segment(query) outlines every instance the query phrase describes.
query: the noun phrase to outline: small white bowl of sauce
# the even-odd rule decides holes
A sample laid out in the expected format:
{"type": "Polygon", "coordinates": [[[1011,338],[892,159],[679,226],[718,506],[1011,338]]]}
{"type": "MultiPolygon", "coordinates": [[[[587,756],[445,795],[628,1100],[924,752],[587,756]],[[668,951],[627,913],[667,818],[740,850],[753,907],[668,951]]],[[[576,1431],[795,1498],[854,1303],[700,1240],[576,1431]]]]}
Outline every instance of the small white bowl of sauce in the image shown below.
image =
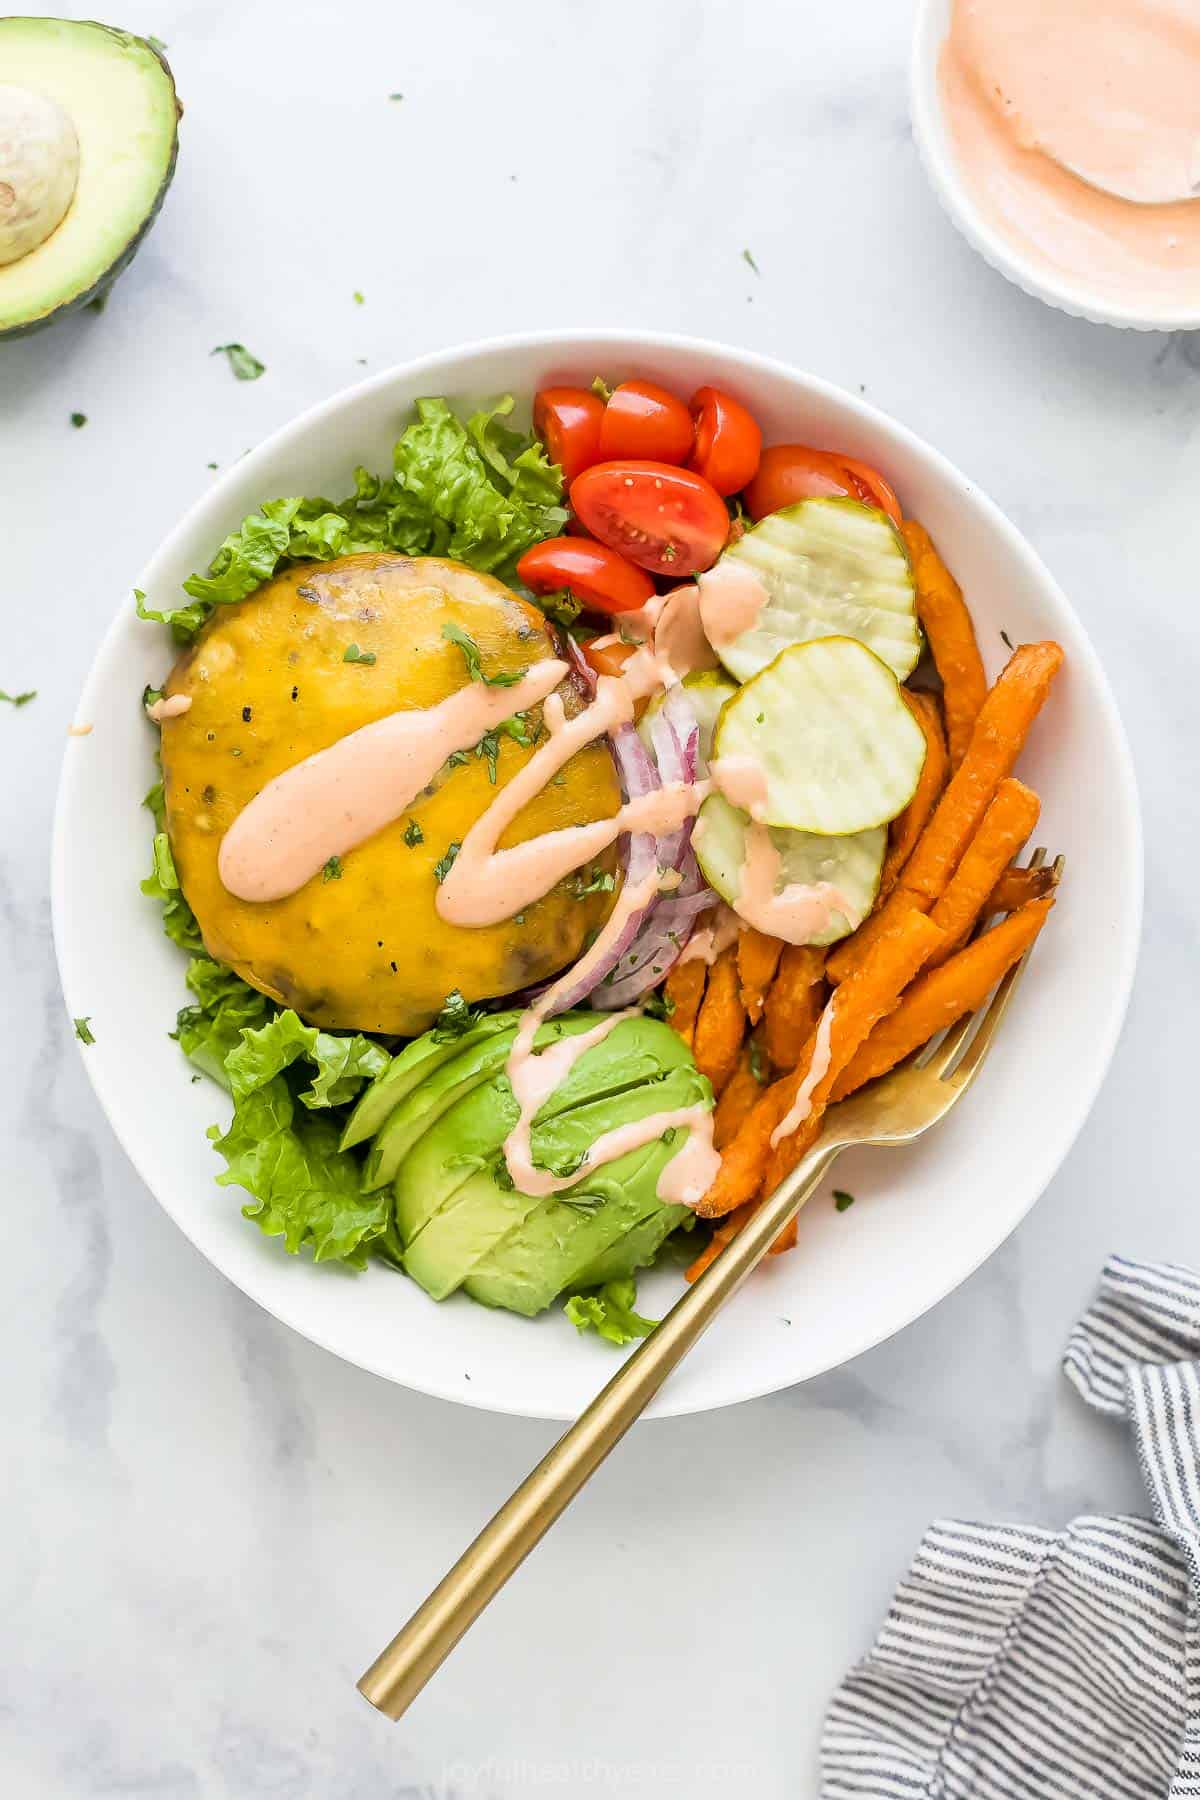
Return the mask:
{"type": "Polygon", "coordinates": [[[910,80],[914,136],[931,183],[955,225],[987,262],[1027,293],[1071,314],[1124,328],[1167,331],[1200,329],[1200,0],[920,0],[910,80]]]}

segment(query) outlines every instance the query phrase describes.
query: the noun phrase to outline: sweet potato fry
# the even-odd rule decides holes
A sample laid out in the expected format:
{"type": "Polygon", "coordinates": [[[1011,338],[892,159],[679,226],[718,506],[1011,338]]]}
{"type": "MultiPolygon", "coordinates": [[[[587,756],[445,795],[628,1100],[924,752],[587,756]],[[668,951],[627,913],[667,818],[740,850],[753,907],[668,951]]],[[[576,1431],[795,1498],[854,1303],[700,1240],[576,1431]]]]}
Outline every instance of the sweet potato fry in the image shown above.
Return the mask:
{"type": "Polygon", "coordinates": [[[780,1233],[770,1248],[768,1254],[774,1256],[782,1254],[796,1247],[798,1239],[798,1219],[794,1216],[780,1233]]]}
{"type": "Polygon", "coordinates": [[[787,1070],[795,1067],[824,1007],[826,995],[823,979],[825,951],[813,947],[788,945],[783,948],[776,975],[765,1001],[764,1044],[769,1060],[776,1070],[787,1070]]]}
{"type": "Polygon", "coordinates": [[[839,1100],[889,1070],[940,1031],[981,1006],[998,981],[1034,941],[1055,901],[1051,894],[1024,907],[915,982],[891,1015],[878,1024],[835,1082],[831,1098],[839,1100]]]}
{"type": "Polygon", "coordinates": [[[986,918],[996,913],[1013,913],[1033,900],[1039,899],[1054,890],[1058,878],[1052,866],[1034,868],[1013,866],[1003,872],[981,911],[981,916],[986,918]]]}
{"type": "Polygon", "coordinates": [[[945,711],[951,770],[957,770],[968,751],[975,723],[987,693],[987,683],[969,611],[964,603],[962,591],[939,556],[926,530],[914,521],[905,520],[900,528],[910,554],[917,590],[917,610],[943,684],[945,711]]]}
{"type": "Polygon", "coordinates": [[[748,1042],[743,1047],[734,1073],[724,1088],[715,1108],[714,1119],[714,1143],[717,1150],[722,1150],[732,1140],[741,1124],[763,1091],[762,1083],[755,1074],[751,1047],[748,1042]]]}
{"type": "Polygon", "coordinates": [[[942,935],[921,912],[911,911],[879,941],[862,966],[835,997],[826,1040],[828,1062],[809,1094],[807,1111],[797,1130],[774,1146],[771,1139],[797,1103],[822,1037],[819,1023],[797,1067],[764,1091],[723,1153],[718,1176],[696,1209],[701,1217],[722,1217],[755,1197],[762,1188],[773,1188],[807,1146],[809,1129],[816,1129],[831,1087],[878,1021],[894,1009],[914,972],[942,942],[942,935]]]}
{"type": "MultiPolygon", "coordinates": [[[[791,1172],[819,1134],[823,1113],[840,1074],[853,1059],[876,1026],[899,1006],[907,984],[943,943],[943,933],[923,913],[911,912],[878,941],[859,969],[839,988],[833,1001],[827,1065],[803,1104],[805,1076],[798,1073],[780,1083],[787,1089],[787,1106],[772,1132],[771,1148],[760,1190],[769,1194],[791,1172]]],[[[813,1040],[814,1053],[819,1043],[820,1027],[813,1040]]]]}
{"type": "Polygon", "coordinates": [[[697,957],[675,963],[666,979],[664,992],[673,1006],[669,1021],[673,1029],[680,1035],[690,1048],[693,1043],[697,1018],[704,995],[708,970],[702,958],[697,957]]]}
{"type": "Polygon", "coordinates": [[[958,867],[928,916],[946,935],[946,943],[930,961],[929,968],[945,960],[966,941],[1002,871],[1025,842],[1037,822],[1041,806],[1037,795],[1014,777],[1002,781],[958,867]]]}
{"type": "Polygon", "coordinates": [[[707,1246],[686,1270],[686,1281],[693,1282],[705,1271],[748,1220],[754,1210],[753,1204],[747,1204],[732,1213],[715,1229],[707,1246]]]}
{"type": "Polygon", "coordinates": [[[998,786],[1010,772],[1064,658],[1061,648],[1053,642],[1020,646],[991,690],[977,719],[969,751],[949,783],[887,902],[828,961],[830,979],[844,982],[882,935],[909,910],[928,911],[944,891],[998,786]]]}
{"type": "Polygon", "coordinates": [[[784,947],[781,941],[748,926],[739,935],[737,946],[737,964],[741,1002],[751,1027],[756,1026],[762,1017],[766,995],[774,977],[784,947]]]}
{"type": "Polygon", "coordinates": [[[736,946],[730,944],[718,957],[709,971],[707,985],[696,1023],[692,1047],[697,1068],[711,1081],[715,1094],[719,1097],[736,1068],[745,1028],[745,1019],[739,996],[736,946]]]}
{"type": "Polygon", "coordinates": [[[901,689],[906,701],[921,727],[926,739],[926,756],[916,791],[905,810],[891,823],[889,841],[881,874],[878,900],[882,901],[890,894],[929,819],[945,785],[949,770],[946,742],[940,713],[936,700],[928,694],[901,689]]]}

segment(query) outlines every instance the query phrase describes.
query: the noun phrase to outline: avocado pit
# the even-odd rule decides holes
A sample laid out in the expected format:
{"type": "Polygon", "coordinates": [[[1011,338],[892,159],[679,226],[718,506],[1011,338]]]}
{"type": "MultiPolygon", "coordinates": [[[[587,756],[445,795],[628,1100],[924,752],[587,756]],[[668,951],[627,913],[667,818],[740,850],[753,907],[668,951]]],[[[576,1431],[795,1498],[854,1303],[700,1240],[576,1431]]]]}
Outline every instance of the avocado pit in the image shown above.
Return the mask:
{"type": "Polygon", "coordinates": [[[73,121],[58,103],[45,94],[20,86],[0,83],[0,267],[15,263],[48,239],[65,218],[77,189],[79,173],[79,142],[73,121]]]}

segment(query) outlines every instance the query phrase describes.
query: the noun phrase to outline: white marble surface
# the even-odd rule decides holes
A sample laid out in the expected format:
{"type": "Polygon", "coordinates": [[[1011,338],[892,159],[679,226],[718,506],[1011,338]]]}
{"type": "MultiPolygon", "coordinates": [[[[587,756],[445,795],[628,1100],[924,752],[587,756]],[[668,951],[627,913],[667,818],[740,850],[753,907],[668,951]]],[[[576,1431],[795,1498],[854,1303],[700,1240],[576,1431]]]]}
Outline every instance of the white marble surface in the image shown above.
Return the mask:
{"type": "Polygon", "coordinates": [[[179,173],[160,223],[106,310],[0,350],[0,685],[40,691],[20,713],[0,707],[0,1093],[5,1135],[4,1469],[0,1490],[0,1787],[15,1800],[122,1796],[377,1800],[603,1794],[770,1800],[814,1793],[820,1713],[841,1669],[865,1648],[919,1531],[939,1511],[1059,1523],[1078,1509],[1140,1506],[1139,1483],[1120,1436],[1080,1408],[1056,1370],[1066,1332],[1108,1249],[1195,1261],[1196,788],[1199,781],[1200,348],[1197,340],[1118,333],[1069,320],[1028,300],[979,263],[942,218],[919,172],[905,120],[908,8],[886,0],[833,9],[814,0],[608,0],[306,5],[129,3],[120,22],[165,38],[186,106],[179,173]],[[1138,758],[1149,844],[1146,942],[1130,1021],[1097,1110],[1061,1174],[1022,1229],[957,1296],[848,1369],[767,1401],[638,1430],[472,1634],[405,1723],[391,1728],[353,1693],[359,1669],[549,1442],[553,1427],[475,1414],[404,1393],[331,1359],[262,1315],[199,1259],[132,1174],[92,1099],[61,1012],[47,914],[47,851],[55,778],[76,691],[117,595],[210,473],[299,409],[386,363],[475,335],[554,323],[648,324],[775,352],[866,395],[944,448],[1019,521],[1073,596],[1110,668],[1138,758]],[[237,384],[211,345],[241,338],[269,365],[258,384],[237,384]]]}

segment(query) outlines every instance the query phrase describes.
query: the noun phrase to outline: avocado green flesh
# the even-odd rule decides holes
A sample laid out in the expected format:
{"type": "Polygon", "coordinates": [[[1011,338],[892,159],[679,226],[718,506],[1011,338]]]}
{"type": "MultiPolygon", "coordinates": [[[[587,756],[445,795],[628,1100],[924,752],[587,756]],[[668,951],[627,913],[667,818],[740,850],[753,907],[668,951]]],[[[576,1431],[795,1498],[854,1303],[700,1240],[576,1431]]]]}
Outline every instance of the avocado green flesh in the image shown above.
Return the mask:
{"type": "Polygon", "coordinates": [[[436,1032],[429,1032],[409,1043],[361,1096],[344,1129],[340,1144],[342,1151],[351,1148],[375,1136],[383,1127],[392,1112],[411,1091],[448,1062],[516,1023],[516,1015],[511,1012],[489,1016],[458,1037],[438,1041],[436,1032]]]}
{"type": "MultiPolygon", "coordinates": [[[[436,1068],[428,1078],[421,1080],[389,1116],[368,1154],[363,1176],[363,1191],[372,1191],[389,1184],[421,1137],[464,1096],[491,1079],[505,1064],[516,1037],[515,1014],[507,1014],[502,1028],[436,1068]]],[[[541,1026],[534,1038],[535,1047],[592,1030],[597,1022],[593,1014],[566,1014],[541,1026]]],[[[574,1084],[582,1083],[585,1089],[597,1066],[594,1052],[585,1052],[548,1104],[569,1105],[574,1084]]]]}
{"type": "MultiPolygon", "coordinates": [[[[470,1080],[456,1063],[436,1073],[430,1085],[449,1080],[456,1091],[449,1097],[435,1095],[418,1131],[408,1117],[384,1128],[411,1143],[395,1161],[394,1209],[399,1235],[408,1247],[480,1163],[496,1156],[520,1114],[506,1078],[494,1079],[512,1041],[505,1036],[500,1057],[491,1045],[474,1052],[479,1078],[470,1080]]],[[[600,1133],[618,1119],[610,1106],[602,1121],[591,1115],[581,1121],[567,1148],[562,1133],[549,1123],[590,1101],[607,1100],[637,1088],[656,1095],[658,1078],[680,1069],[696,1076],[687,1050],[677,1035],[661,1022],[638,1017],[621,1022],[599,1043],[583,1053],[535,1116],[532,1139],[535,1156],[544,1151],[553,1160],[568,1156],[576,1161],[600,1133]]],[[[595,1014],[568,1014],[544,1028],[547,1038],[596,1027],[595,1014]]],[[[382,1136],[373,1148],[364,1182],[372,1179],[371,1160],[383,1144],[382,1136]]],[[[674,1102],[657,1100],[648,1110],[665,1110],[674,1102]]],[[[380,1166],[391,1163],[391,1153],[383,1150],[380,1166]]],[[[412,1095],[414,1110],[424,1088],[412,1095]]]]}
{"type": "MultiPolygon", "coordinates": [[[[545,1208],[556,1210],[565,1226],[575,1224],[581,1208],[570,1204],[570,1195],[601,1191],[610,1196],[610,1165],[580,1179],[562,1198],[540,1199],[500,1186],[496,1179],[501,1167],[498,1155],[484,1171],[462,1166],[470,1145],[485,1155],[489,1145],[498,1150],[517,1118],[517,1106],[505,1084],[494,1083],[476,1090],[440,1122],[420,1149],[444,1158],[440,1172],[423,1166],[411,1177],[406,1164],[397,1183],[395,1216],[399,1235],[405,1239],[404,1268],[438,1300],[459,1287],[482,1259],[520,1230],[533,1212],[545,1208]],[[455,1161],[463,1172],[455,1179],[455,1161]]],[[[606,1130],[707,1098],[707,1086],[693,1068],[681,1066],[659,1082],[645,1082],[598,1096],[592,1103],[538,1116],[530,1140],[535,1164],[568,1173],[606,1130]]],[[[663,1212],[652,1188],[644,1211],[663,1212]]],[[[546,1280],[554,1280],[554,1267],[547,1265],[546,1280]]],[[[569,1272],[550,1294],[571,1279],[569,1272]]]]}
{"type": "Polygon", "coordinates": [[[577,1272],[572,1285],[580,1289],[597,1287],[609,1282],[626,1278],[652,1263],[666,1238],[692,1215],[688,1208],[659,1205],[655,1210],[613,1243],[590,1264],[577,1272]]]}
{"type": "MultiPolygon", "coordinates": [[[[560,1198],[547,1200],[475,1265],[463,1284],[467,1293],[482,1303],[533,1316],[547,1308],[564,1288],[580,1285],[578,1276],[655,1209],[658,1177],[678,1146],[659,1142],[611,1162],[589,1184],[604,1189],[610,1198],[594,1211],[577,1210],[560,1198]]],[[[681,1221],[686,1208],[666,1208],[681,1221]]]]}
{"type": "Polygon", "coordinates": [[[81,147],[78,185],[63,220],[45,240],[17,260],[0,267],[0,337],[22,335],[101,294],[129,262],[162,203],[175,168],[179,108],[171,73],[160,55],[140,37],[91,22],[29,17],[0,17],[0,80],[50,96],[72,120],[81,147]]]}

